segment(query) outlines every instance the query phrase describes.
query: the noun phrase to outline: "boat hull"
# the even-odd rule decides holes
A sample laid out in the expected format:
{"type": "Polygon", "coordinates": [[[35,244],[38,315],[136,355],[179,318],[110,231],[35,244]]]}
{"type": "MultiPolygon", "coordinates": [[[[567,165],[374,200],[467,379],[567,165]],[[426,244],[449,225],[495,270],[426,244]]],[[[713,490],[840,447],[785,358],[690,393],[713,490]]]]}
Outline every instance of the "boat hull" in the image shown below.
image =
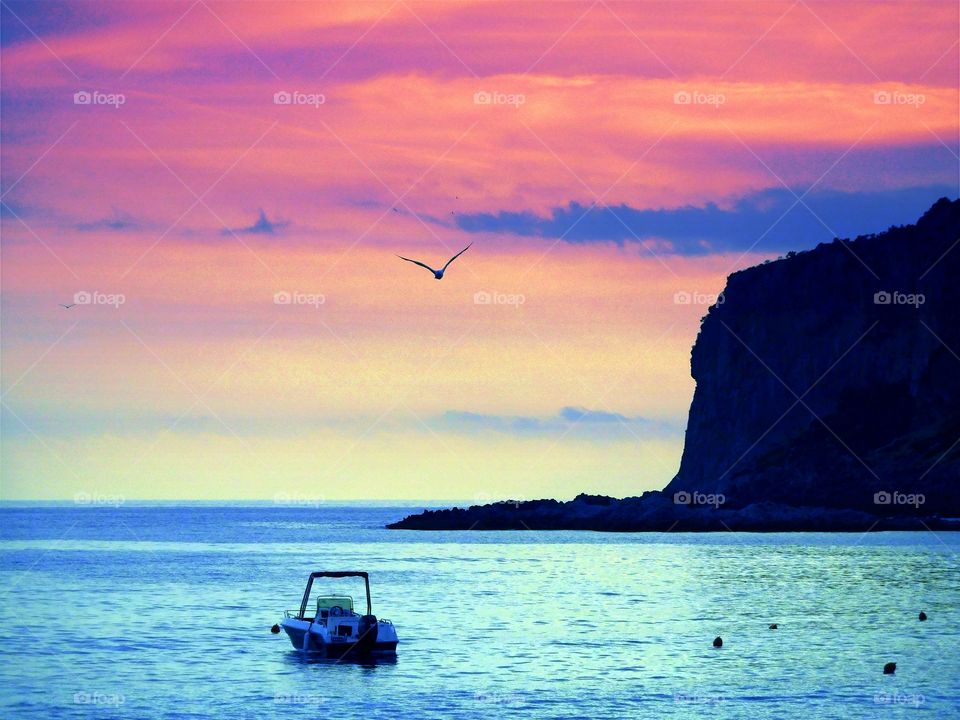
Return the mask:
{"type": "Polygon", "coordinates": [[[396,653],[398,641],[392,623],[377,623],[377,640],[369,649],[361,649],[355,639],[330,639],[322,626],[314,625],[307,621],[291,618],[287,618],[280,623],[281,628],[285,631],[294,648],[301,651],[326,654],[327,656],[338,657],[350,654],[361,654],[365,653],[386,654],[396,653]]]}

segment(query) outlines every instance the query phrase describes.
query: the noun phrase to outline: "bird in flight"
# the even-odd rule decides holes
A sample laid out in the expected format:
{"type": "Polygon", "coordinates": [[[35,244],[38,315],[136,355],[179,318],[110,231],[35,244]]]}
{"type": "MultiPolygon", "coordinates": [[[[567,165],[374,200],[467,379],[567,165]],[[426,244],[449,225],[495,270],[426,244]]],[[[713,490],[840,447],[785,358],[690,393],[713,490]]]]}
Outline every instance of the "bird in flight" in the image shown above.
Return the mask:
{"type": "Polygon", "coordinates": [[[442,269],[436,270],[429,266],[421,262],[398,255],[399,258],[409,262],[413,263],[426,269],[433,273],[435,279],[439,280],[443,278],[445,272],[449,265],[458,257],[471,247],[473,243],[470,244],[448,260],[442,269]]]}
{"type": "Polygon", "coordinates": [[[66,309],[69,309],[75,306],[76,304],[77,303],[73,303],[69,304],[60,304],[60,306],[66,309]]]}

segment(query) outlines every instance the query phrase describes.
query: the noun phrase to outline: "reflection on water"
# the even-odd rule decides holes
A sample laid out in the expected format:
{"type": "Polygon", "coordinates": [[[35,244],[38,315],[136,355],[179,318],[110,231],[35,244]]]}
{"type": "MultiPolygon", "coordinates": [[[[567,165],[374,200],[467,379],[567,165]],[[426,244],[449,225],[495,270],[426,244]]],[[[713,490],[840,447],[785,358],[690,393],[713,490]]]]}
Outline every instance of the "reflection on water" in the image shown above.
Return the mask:
{"type": "Polygon", "coordinates": [[[313,652],[306,653],[292,649],[284,655],[284,662],[297,666],[311,665],[355,667],[374,670],[380,667],[397,665],[398,660],[397,655],[389,654],[357,656],[349,655],[339,658],[330,658],[321,653],[313,652]]]}
{"type": "Polygon", "coordinates": [[[383,531],[382,524],[406,513],[403,508],[164,507],[0,509],[0,580],[6,593],[0,603],[0,717],[69,717],[391,718],[616,717],[719,718],[867,718],[925,710],[930,718],[956,716],[960,693],[960,590],[956,581],[960,538],[957,533],[785,534],[420,533],[383,531]],[[286,608],[298,607],[310,570],[369,570],[374,614],[394,620],[400,639],[397,656],[333,659],[294,650],[286,636],[269,633],[286,608]],[[895,676],[881,674],[887,661],[899,664],[895,676]]]}

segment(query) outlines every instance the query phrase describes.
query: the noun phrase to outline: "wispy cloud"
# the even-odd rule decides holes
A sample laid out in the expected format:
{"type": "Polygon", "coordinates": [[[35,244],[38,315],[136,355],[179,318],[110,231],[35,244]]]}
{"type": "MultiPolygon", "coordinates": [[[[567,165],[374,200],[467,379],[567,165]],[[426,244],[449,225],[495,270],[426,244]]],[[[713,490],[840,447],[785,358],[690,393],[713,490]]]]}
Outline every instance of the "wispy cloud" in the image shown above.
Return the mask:
{"type": "Polygon", "coordinates": [[[913,221],[940,196],[956,197],[957,188],[935,185],[900,189],[863,192],[822,191],[803,197],[804,190],[770,189],[748,195],[723,206],[713,202],[700,206],[659,209],[638,209],[625,204],[593,207],[576,202],[553,209],[547,217],[530,212],[506,212],[457,215],[456,225],[469,232],[509,233],[528,237],[561,238],[572,243],[607,242],[624,243],[650,241],[659,252],[693,255],[743,250],[756,244],[761,251],[798,250],[835,238],[883,230],[890,226],[913,221]]]}
{"type": "Polygon", "coordinates": [[[270,220],[263,209],[258,210],[258,218],[252,225],[221,230],[221,235],[242,234],[274,235],[285,228],[289,225],[289,221],[270,220]]]}
{"type": "Polygon", "coordinates": [[[487,414],[451,410],[429,420],[429,424],[433,430],[471,433],[487,431],[521,435],[545,435],[563,433],[571,433],[581,436],[587,435],[598,439],[605,437],[611,439],[633,434],[654,437],[670,436],[682,432],[682,424],[639,416],[632,416],[605,410],[592,410],[581,407],[568,406],[561,409],[557,414],[548,416],[518,416],[487,414]]]}
{"type": "Polygon", "coordinates": [[[134,217],[125,212],[115,209],[110,216],[91,221],[76,223],[76,229],[83,232],[110,231],[118,231],[138,229],[142,226],[134,217]]]}

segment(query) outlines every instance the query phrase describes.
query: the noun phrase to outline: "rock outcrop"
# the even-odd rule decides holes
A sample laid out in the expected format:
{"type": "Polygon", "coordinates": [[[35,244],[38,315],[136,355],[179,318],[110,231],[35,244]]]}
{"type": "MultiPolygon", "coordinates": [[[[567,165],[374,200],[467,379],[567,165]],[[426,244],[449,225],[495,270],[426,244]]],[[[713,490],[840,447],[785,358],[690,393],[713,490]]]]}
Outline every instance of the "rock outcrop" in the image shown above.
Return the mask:
{"type": "Polygon", "coordinates": [[[739,508],[762,500],[786,505],[852,509],[899,514],[922,512],[960,515],[960,448],[953,447],[960,435],[960,203],[941,199],[914,225],[851,241],[837,240],[800,254],[730,275],[721,303],[709,309],[692,352],[691,368],[696,384],[679,472],[664,492],[724,494],[727,508],[739,508]]]}
{"type": "Polygon", "coordinates": [[[955,527],[949,519],[960,514],[960,200],[936,202],[915,225],[892,228],[885,233],[829,243],[730,275],[720,303],[709,308],[692,351],[691,371],[696,383],[679,472],[663,491],[621,500],[583,494],[569,503],[546,500],[435,511],[409,517],[389,527],[421,529],[768,530],[862,530],[873,528],[955,527]]]}

